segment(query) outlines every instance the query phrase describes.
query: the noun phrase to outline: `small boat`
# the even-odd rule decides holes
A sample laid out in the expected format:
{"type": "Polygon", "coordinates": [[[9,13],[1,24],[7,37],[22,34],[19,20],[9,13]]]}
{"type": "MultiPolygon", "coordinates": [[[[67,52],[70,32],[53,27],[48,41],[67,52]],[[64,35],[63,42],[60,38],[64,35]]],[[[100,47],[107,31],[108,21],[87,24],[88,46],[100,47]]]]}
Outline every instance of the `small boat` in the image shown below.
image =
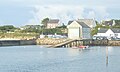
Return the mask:
{"type": "Polygon", "coordinates": [[[79,46],[79,48],[84,49],[90,47],[88,46],[79,46]]]}

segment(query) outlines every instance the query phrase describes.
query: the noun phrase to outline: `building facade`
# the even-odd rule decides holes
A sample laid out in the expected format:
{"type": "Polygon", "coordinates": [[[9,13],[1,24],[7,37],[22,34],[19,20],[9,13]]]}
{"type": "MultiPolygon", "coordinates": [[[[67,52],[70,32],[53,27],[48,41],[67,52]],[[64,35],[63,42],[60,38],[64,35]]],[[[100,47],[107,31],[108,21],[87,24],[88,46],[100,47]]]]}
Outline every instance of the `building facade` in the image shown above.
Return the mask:
{"type": "Polygon", "coordinates": [[[59,19],[50,19],[47,24],[47,28],[50,29],[50,28],[54,28],[58,27],[60,22],[59,19]]]}
{"type": "Polygon", "coordinates": [[[90,31],[91,31],[89,26],[83,22],[75,21],[69,21],[69,23],[67,27],[68,29],[68,38],[73,39],[90,39],[91,37],[90,31]]]}

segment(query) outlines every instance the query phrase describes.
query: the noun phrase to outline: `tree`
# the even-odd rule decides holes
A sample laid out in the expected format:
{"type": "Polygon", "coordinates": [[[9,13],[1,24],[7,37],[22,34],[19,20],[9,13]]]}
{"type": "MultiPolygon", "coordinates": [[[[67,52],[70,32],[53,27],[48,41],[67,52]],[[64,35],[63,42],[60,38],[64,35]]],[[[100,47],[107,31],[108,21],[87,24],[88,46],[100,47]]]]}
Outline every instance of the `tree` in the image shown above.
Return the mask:
{"type": "Polygon", "coordinates": [[[64,25],[64,23],[61,24],[63,25],[56,28],[66,28],[68,27],[64,25]]]}
{"type": "Polygon", "coordinates": [[[0,30],[3,32],[7,32],[10,31],[14,32],[15,29],[18,29],[16,28],[12,25],[6,25],[4,26],[0,26],[0,30]]]}
{"type": "Polygon", "coordinates": [[[44,27],[47,27],[47,24],[49,20],[49,18],[46,18],[42,20],[41,23],[41,25],[42,23],[44,27]]]}

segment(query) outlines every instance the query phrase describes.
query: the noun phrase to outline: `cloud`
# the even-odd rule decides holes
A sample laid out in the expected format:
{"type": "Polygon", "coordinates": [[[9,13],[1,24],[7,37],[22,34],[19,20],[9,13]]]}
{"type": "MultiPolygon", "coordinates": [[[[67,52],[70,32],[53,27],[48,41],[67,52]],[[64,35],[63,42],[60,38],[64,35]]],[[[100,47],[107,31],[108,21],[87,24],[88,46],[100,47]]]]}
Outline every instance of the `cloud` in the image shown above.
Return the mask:
{"type": "Polygon", "coordinates": [[[110,17],[108,10],[107,12],[107,7],[102,6],[99,6],[95,7],[88,7],[85,9],[89,11],[86,11],[86,15],[87,13],[86,17],[89,18],[94,18],[98,20],[101,20],[109,18],[109,15],[110,17]]]}
{"type": "Polygon", "coordinates": [[[87,17],[87,18],[91,18],[94,19],[96,16],[95,11],[89,11],[87,17]]]}
{"type": "Polygon", "coordinates": [[[47,17],[49,18],[56,19],[60,19],[62,22],[67,23],[68,20],[71,20],[79,18],[83,18],[84,7],[80,6],[70,6],[66,5],[68,6],[62,5],[53,6],[55,5],[50,5],[38,6],[39,5],[35,6],[35,10],[31,12],[34,16],[34,22],[35,20],[37,24],[39,21],[37,20],[41,20],[47,17]]]}
{"type": "Polygon", "coordinates": [[[31,14],[35,17],[34,18],[29,20],[29,21],[31,20],[38,24],[38,22],[39,24],[41,20],[47,17],[53,19],[60,19],[63,23],[68,24],[66,23],[70,20],[72,20],[87,18],[93,19],[94,18],[99,19],[97,20],[106,19],[108,16],[109,18],[109,13],[107,12],[107,8],[102,6],[94,7],[90,7],[78,5],[43,5],[41,6],[37,5],[33,7],[35,8],[32,12],[31,10],[31,14]]]}

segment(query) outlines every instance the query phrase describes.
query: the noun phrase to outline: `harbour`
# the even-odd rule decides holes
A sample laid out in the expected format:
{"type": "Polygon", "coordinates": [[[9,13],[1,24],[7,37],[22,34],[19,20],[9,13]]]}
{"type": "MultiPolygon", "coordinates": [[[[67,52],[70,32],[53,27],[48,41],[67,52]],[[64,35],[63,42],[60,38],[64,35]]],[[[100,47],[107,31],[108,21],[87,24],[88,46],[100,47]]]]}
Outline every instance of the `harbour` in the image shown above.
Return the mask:
{"type": "Polygon", "coordinates": [[[77,1],[71,0],[67,1],[63,0],[1,0],[0,3],[0,58],[0,72],[120,72],[120,59],[119,61],[120,53],[120,6],[120,0],[103,0],[105,1],[100,0],[96,1],[96,0],[89,1],[91,0],[75,0],[77,1]]]}
{"type": "Polygon", "coordinates": [[[88,49],[86,49],[79,51],[78,49],[66,48],[47,48],[47,46],[35,45],[30,45],[28,46],[18,46],[4,47],[0,47],[0,72],[119,72],[120,66],[120,60],[118,59],[120,56],[120,50],[119,46],[92,46],[88,49]],[[106,48],[108,48],[108,64],[106,67],[106,48]]]}

